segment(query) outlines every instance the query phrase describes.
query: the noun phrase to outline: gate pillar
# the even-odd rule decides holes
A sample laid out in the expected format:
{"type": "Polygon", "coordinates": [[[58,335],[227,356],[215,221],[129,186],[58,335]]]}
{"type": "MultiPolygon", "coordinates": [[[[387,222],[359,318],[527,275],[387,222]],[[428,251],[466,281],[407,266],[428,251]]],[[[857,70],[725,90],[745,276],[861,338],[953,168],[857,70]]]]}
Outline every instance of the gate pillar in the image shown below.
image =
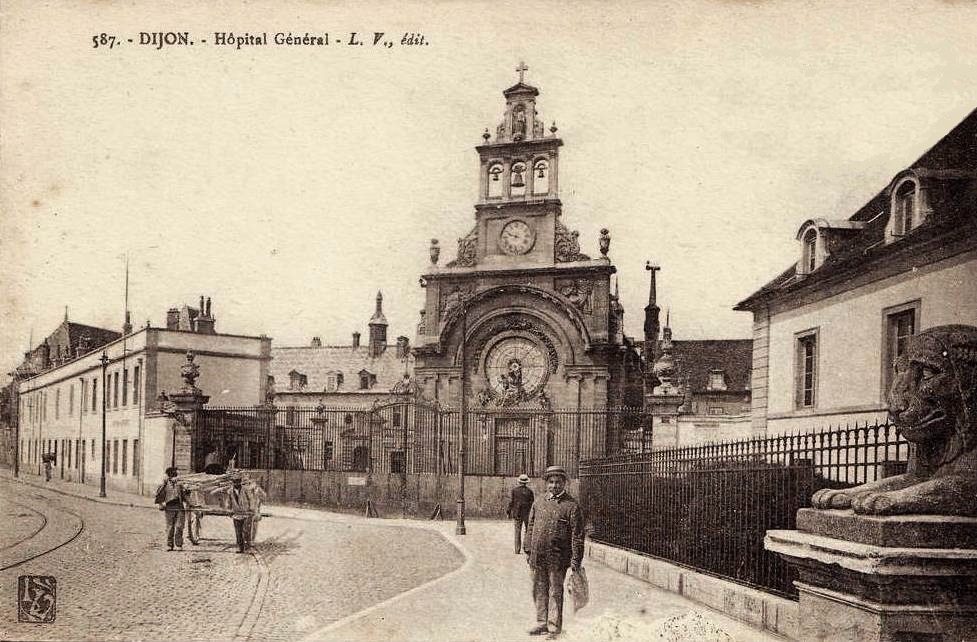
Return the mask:
{"type": "Polygon", "coordinates": [[[178,474],[194,473],[193,464],[194,441],[200,421],[200,412],[210,399],[194,384],[199,376],[199,366],[194,363],[193,351],[187,351],[186,360],[180,369],[184,384],[178,391],[168,394],[164,391],[160,393],[158,400],[160,412],[171,417],[169,452],[171,457],[169,465],[178,468],[178,474]]]}

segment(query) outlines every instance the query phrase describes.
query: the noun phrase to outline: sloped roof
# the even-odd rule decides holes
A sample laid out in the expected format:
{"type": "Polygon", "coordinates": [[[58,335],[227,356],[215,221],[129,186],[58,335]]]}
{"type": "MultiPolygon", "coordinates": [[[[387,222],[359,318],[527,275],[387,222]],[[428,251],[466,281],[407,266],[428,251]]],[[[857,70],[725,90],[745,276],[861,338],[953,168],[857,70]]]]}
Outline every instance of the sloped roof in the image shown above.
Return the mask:
{"type": "Polygon", "coordinates": [[[94,350],[115,340],[122,336],[120,332],[73,322],[67,322],[67,327],[69,342],[73,354],[83,337],[87,336],[89,339],[88,351],[94,350]]]}
{"type": "Polygon", "coordinates": [[[359,392],[359,373],[364,370],[376,376],[376,384],[370,389],[361,392],[375,393],[387,391],[404,377],[405,361],[396,357],[396,345],[389,345],[378,357],[371,357],[368,345],[355,346],[330,346],[272,347],[271,354],[270,374],[275,378],[276,393],[295,392],[288,389],[290,372],[295,371],[307,376],[307,384],[301,392],[313,393],[325,391],[328,374],[342,373],[344,384],[339,388],[339,392],[359,392]]]}
{"type": "Polygon", "coordinates": [[[933,212],[920,227],[896,242],[885,243],[889,204],[889,184],[884,187],[847,220],[864,224],[861,230],[849,230],[834,236],[830,255],[818,269],[799,279],[796,263],[735,306],[735,310],[751,310],[755,304],[775,298],[782,293],[813,287],[838,274],[872,263],[884,257],[935,242],[945,234],[974,238],[977,233],[977,154],[977,110],[974,110],[952,130],[906,169],[946,184],[944,199],[933,205],[933,212]]]}
{"type": "Polygon", "coordinates": [[[749,339],[727,339],[725,340],[694,340],[674,341],[670,352],[676,363],[676,370],[681,378],[687,377],[693,392],[705,392],[708,387],[710,370],[717,369],[724,371],[728,391],[745,391],[750,389],[750,377],[752,362],[752,349],[753,341],[749,339]]]}

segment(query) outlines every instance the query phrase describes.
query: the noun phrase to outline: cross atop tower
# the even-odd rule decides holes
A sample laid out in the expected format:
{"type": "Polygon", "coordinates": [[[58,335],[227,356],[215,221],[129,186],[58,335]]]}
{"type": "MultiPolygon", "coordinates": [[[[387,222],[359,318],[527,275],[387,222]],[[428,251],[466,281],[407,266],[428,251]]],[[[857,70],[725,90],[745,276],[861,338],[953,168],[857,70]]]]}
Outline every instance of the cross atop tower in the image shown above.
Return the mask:
{"type": "Polygon", "coordinates": [[[521,60],[519,64],[515,70],[519,73],[519,82],[522,83],[524,82],[524,73],[529,69],[527,65],[521,60]]]}

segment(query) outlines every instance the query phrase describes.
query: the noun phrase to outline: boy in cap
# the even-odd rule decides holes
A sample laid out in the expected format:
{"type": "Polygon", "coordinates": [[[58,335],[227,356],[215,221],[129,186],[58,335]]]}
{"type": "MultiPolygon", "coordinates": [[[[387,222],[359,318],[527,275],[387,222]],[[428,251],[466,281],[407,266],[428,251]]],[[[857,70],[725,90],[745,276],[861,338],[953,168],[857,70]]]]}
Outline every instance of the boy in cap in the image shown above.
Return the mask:
{"type": "Polygon", "coordinates": [[[531,509],[524,547],[532,573],[537,625],[529,631],[530,635],[547,635],[547,639],[556,639],[562,628],[564,581],[568,567],[575,572],[580,571],[584,550],[584,525],[580,505],[566,491],[568,476],[562,467],[552,466],[547,468],[543,476],[548,490],[545,497],[535,501],[531,509]]]}
{"type": "Polygon", "coordinates": [[[514,521],[514,553],[518,554],[523,550],[521,545],[523,528],[528,526],[529,514],[534,501],[534,492],[528,488],[529,478],[525,473],[518,477],[518,485],[511,491],[511,499],[505,514],[514,521]]]}

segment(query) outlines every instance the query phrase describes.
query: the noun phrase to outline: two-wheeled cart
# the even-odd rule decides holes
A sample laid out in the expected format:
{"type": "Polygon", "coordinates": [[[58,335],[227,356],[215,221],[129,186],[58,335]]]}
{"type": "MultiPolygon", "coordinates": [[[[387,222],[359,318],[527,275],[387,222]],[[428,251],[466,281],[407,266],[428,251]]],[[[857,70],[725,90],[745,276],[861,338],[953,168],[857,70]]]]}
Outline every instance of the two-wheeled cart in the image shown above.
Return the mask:
{"type": "Polygon", "coordinates": [[[243,471],[234,471],[224,474],[195,473],[178,476],[177,480],[185,490],[187,502],[187,534],[191,543],[197,545],[201,537],[202,520],[205,515],[234,517],[236,513],[232,510],[231,493],[235,480],[240,480],[242,493],[246,494],[251,510],[244,519],[248,522],[245,527],[250,528],[250,542],[255,541],[259,521],[262,517],[261,506],[265,496],[263,489],[243,471]]]}

